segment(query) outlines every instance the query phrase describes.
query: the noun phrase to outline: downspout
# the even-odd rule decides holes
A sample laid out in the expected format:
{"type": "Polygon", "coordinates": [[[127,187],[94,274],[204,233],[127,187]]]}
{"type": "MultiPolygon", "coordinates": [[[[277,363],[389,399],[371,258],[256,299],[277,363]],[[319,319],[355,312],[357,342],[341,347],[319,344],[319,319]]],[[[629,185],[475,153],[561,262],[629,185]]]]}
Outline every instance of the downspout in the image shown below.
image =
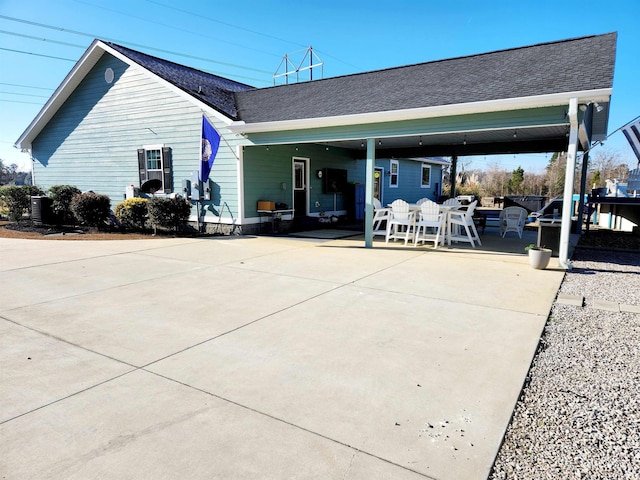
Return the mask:
{"type": "Polygon", "coordinates": [[[35,180],[35,160],[32,155],[31,149],[29,149],[29,156],[31,163],[31,185],[35,186],[36,185],[35,180]]]}
{"type": "Polygon", "coordinates": [[[560,237],[559,254],[559,263],[561,267],[571,270],[572,266],[568,259],[569,251],[569,239],[571,227],[573,187],[576,165],[576,156],[578,140],[578,102],[576,97],[570,99],[568,115],[570,123],[569,139],[567,153],[567,162],[565,174],[565,179],[560,237]]]}
{"type": "Polygon", "coordinates": [[[367,141],[366,166],[365,187],[365,248],[372,248],[373,244],[373,207],[374,189],[375,157],[375,139],[369,138],[367,141]]]}

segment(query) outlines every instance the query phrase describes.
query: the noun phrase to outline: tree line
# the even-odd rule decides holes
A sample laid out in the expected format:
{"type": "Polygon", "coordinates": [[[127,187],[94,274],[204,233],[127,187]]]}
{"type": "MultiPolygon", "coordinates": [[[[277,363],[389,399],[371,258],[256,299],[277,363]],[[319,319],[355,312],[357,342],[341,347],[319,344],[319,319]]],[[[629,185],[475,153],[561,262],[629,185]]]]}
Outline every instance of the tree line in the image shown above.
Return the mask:
{"type": "Polygon", "coordinates": [[[9,164],[4,161],[0,158],[0,186],[5,185],[27,185],[31,184],[31,176],[30,172],[25,172],[19,171],[17,164],[9,164]]]}
{"type": "MultiPolygon", "coordinates": [[[[484,169],[476,169],[468,170],[464,168],[463,158],[458,160],[459,164],[456,179],[456,192],[460,195],[474,195],[479,198],[486,197],[501,197],[507,195],[538,195],[550,198],[563,196],[567,159],[566,152],[552,154],[543,174],[531,173],[527,172],[520,166],[510,172],[502,168],[496,163],[491,163],[484,169]]],[[[603,150],[590,153],[587,165],[587,179],[586,184],[587,194],[593,188],[598,188],[606,186],[606,181],[616,179],[623,181],[628,178],[629,166],[621,160],[619,154],[603,150]]],[[[580,192],[583,156],[579,155],[576,164],[576,170],[574,178],[574,192],[580,192]]],[[[450,191],[451,183],[450,173],[448,169],[444,172],[443,187],[444,192],[450,191]]]]}

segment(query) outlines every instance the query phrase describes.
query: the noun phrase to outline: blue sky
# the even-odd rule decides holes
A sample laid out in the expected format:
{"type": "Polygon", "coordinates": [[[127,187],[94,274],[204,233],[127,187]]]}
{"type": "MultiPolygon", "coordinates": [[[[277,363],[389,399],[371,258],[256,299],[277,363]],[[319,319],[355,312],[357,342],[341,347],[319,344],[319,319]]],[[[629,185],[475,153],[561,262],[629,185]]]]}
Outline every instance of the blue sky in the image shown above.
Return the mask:
{"type": "MultiPolygon", "coordinates": [[[[393,2],[374,0],[245,0],[241,1],[197,0],[111,0],[0,0],[0,157],[7,163],[17,163],[23,170],[30,168],[27,156],[12,146],[95,37],[112,41],[141,51],[259,87],[273,85],[273,76],[286,53],[295,62],[301,61],[305,48],[311,46],[324,63],[323,76],[328,77],[486,52],[588,35],[619,32],[609,128],[609,133],[640,114],[640,96],[637,92],[640,71],[636,51],[640,43],[640,0],[538,0],[529,2],[460,0],[397,0],[393,2]]],[[[550,156],[541,155],[482,157],[463,160],[466,168],[484,168],[490,162],[510,171],[521,165],[528,172],[542,172],[550,156]]],[[[634,168],[636,160],[621,133],[616,133],[601,148],[618,155],[634,168]]]]}

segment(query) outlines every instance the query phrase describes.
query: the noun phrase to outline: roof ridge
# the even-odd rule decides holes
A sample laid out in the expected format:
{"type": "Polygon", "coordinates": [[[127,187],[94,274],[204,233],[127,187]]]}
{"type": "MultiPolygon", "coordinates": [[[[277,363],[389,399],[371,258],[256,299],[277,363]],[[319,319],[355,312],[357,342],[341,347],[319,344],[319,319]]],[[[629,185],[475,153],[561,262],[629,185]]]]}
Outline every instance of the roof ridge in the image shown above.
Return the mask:
{"type": "MultiPolygon", "coordinates": [[[[231,82],[239,86],[248,87],[252,89],[256,88],[255,86],[247,84],[225,77],[183,64],[137,50],[115,43],[98,39],[102,43],[118,50],[121,49],[141,55],[153,60],[167,64],[170,64],[196,72],[223,80],[227,82],[231,82]]],[[[139,63],[135,59],[128,55],[126,56],[137,63],[139,63]]]]}

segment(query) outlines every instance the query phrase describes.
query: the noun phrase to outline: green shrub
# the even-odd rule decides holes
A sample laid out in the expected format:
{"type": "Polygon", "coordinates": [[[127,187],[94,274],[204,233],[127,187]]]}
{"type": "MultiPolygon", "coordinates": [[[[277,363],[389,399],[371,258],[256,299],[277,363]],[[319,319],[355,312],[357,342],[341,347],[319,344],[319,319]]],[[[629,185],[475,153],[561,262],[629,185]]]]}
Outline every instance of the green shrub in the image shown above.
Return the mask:
{"type": "Polygon", "coordinates": [[[116,206],[114,214],[116,218],[124,227],[129,228],[144,230],[148,219],[148,207],[149,201],[144,198],[129,198],[116,206]]]}
{"type": "Polygon", "coordinates": [[[4,205],[3,210],[6,209],[9,220],[13,221],[17,221],[21,220],[25,211],[30,212],[31,204],[31,196],[40,196],[44,195],[44,191],[36,186],[26,185],[24,186],[8,186],[0,187],[0,203],[4,205]]]}
{"type": "Polygon", "coordinates": [[[81,193],[74,196],[70,204],[72,213],[81,223],[91,227],[101,228],[105,226],[110,218],[111,213],[110,206],[110,200],[108,196],[91,192],[87,193],[81,193]]]}
{"type": "Polygon", "coordinates": [[[149,219],[152,225],[163,228],[176,231],[185,226],[189,218],[191,211],[191,204],[187,201],[181,198],[165,198],[153,197],[148,204],[149,219]]]}
{"type": "Polygon", "coordinates": [[[49,188],[48,195],[52,201],[52,210],[58,222],[65,225],[74,225],[77,221],[71,210],[71,203],[74,196],[82,193],[77,187],[68,185],[56,185],[49,188]]]}

